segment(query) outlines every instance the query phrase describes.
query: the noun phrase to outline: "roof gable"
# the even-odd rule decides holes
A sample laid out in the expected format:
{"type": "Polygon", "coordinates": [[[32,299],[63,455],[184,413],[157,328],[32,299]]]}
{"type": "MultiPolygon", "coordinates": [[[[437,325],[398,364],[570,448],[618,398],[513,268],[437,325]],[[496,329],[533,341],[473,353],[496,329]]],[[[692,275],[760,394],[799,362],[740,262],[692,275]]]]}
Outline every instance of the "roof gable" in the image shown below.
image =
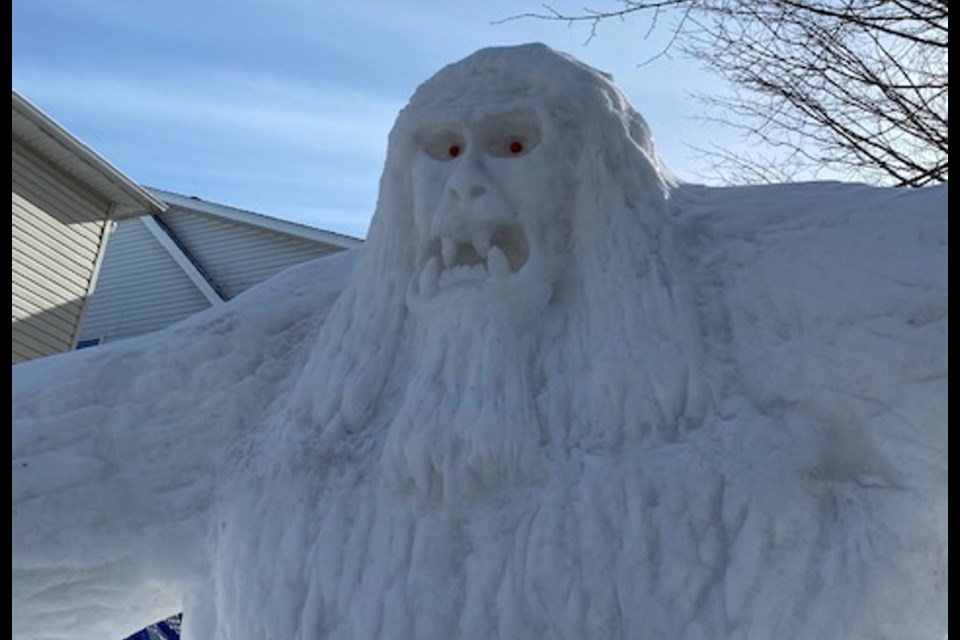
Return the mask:
{"type": "Polygon", "coordinates": [[[249,211],[203,200],[194,196],[188,196],[151,187],[146,188],[155,197],[172,207],[178,208],[260,228],[313,242],[326,244],[338,249],[348,249],[358,247],[363,243],[361,239],[249,211]]]}
{"type": "Polygon", "coordinates": [[[113,203],[111,217],[117,219],[164,211],[167,207],[161,201],[138,185],[29,101],[12,91],[12,136],[68,174],[113,203]]]}

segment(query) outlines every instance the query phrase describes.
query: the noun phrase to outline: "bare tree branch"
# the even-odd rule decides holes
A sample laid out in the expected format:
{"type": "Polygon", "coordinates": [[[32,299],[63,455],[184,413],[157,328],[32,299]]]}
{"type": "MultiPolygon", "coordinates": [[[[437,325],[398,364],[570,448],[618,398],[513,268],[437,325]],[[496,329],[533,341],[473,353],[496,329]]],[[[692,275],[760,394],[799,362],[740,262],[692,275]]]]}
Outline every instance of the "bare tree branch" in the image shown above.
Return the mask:
{"type": "Polygon", "coordinates": [[[620,0],[616,8],[605,10],[589,8],[578,14],[566,14],[547,4],[542,11],[517,15],[503,21],[530,18],[588,24],[591,40],[604,20],[644,16],[649,22],[644,38],[659,30],[668,30],[668,43],[643,65],[673,50],[699,61],[706,70],[716,73],[735,89],[730,96],[699,96],[717,115],[710,117],[742,132],[748,140],[779,151],[780,166],[760,154],[739,157],[714,149],[698,149],[704,155],[713,154],[715,168],[736,179],[755,181],[817,173],[826,166],[869,181],[915,186],[948,180],[948,79],[947,74],[948,2],[941,0],[620,0]]]}

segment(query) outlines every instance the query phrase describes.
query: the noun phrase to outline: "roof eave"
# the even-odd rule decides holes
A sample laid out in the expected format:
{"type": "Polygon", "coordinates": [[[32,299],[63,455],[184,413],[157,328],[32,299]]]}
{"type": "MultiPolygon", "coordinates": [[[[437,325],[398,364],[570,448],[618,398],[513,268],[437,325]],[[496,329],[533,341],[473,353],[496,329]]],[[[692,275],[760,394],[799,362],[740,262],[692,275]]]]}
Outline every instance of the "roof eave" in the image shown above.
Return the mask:
{"type": "Polygon", "coordinates": [[[247,224],[292,236],[344,249],[353,249],[363,244],[363,240],[349,236],[286,220],[225,205],[217,204],[194,197],[151,187],[145,187],[156,197],[162,200],[169,206],[187,209],[230,220],[247,224]]]}
{"type": "MultiPolygon", "coordinates": [[[[124,174],[33,104],[21,96],[14,90],[12,94],[12,108],[28,120],[31,125],[62,147],[79,160],[93,169],[99,178],[91,181],[90,175],[76,176],[96,191],[109,199],[114,205],[111,209],[111,217],[115,219],[125,219],[148,214],[161,213],[168,208],[166,204],[159,200],[124,174]]],[[[26,132],[18,132],[15,118],[13,135],[19,133],[25,137],[26,132]]],[[[58,164],[64,171],[71,172],[70,167],[58,164]]]]}

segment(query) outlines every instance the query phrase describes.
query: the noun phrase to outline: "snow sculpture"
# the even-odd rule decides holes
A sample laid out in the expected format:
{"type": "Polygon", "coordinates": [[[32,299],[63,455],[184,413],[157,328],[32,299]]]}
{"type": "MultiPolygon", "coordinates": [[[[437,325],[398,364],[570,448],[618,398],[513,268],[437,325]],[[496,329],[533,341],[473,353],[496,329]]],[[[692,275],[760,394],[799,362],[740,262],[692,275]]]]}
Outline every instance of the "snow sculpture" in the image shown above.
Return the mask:
{"type": "Polygon", "coordinates": [[[183,607],[186,640],[508,638],[938,638],[946,635],[946,187],[906,192],[832,183],[727,189],[677,184],[656,157],[649,129],[607,76],[541,45],[486,49],[444,69],[419,88],[393,128],[370,237],[360,251],[296,267],[227,304],[155,335],[16,366],[13,377],[13,637],[116,639],[183,607]]]}

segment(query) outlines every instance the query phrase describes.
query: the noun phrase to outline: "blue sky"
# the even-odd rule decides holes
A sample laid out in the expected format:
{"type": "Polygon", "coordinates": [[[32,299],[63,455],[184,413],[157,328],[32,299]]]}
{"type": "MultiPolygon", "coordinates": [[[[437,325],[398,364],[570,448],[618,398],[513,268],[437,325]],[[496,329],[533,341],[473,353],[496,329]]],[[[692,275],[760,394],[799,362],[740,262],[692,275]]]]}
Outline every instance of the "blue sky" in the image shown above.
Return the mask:
{"type": "MultiPolygon", "coordinates": [[[[417,85],[443,66],[485,46],[540,41],[611,73],[653,129],[658,149],[670,168],[682,178],[702,182],[709,171],[689,145],[740,144],[734,134],[694,119],[705,111],[688,93],[721,88],[719,83],[684,61],[663,59],[637,66],[659,50],[663,41],[643,40],[644,22],[606,23],[587,45],[588,27],[527,19],[492,25],[496,20],[541,8],[538,0],[491,1],[466,3],[437,0],[341,2],[298,0],[163,0],[14,0],[12,7],[12,86],[130,177],[143,184],[363,237],[376,203],[377,186],[392,122],[417,85]]],[[[582,3],[558,2],[554,6],[578,10],[582,3]]]]}

